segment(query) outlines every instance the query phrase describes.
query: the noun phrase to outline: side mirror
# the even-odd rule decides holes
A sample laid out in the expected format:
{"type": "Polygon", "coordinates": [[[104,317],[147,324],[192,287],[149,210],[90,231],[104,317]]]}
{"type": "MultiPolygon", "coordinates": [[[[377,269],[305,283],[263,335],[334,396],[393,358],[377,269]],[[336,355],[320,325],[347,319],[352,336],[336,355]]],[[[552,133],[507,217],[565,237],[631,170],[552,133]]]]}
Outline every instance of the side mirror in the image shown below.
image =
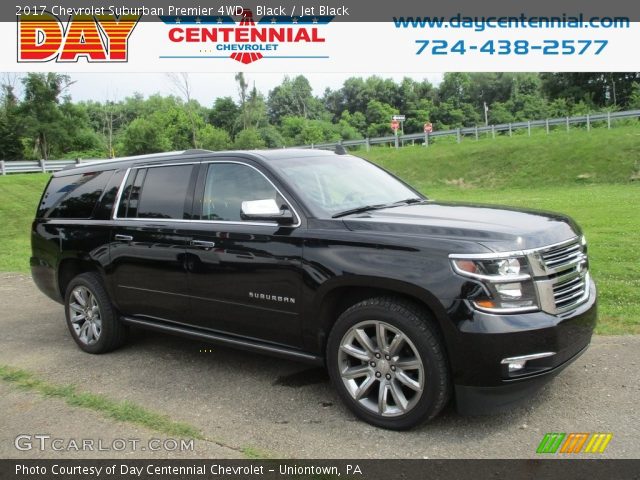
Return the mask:
{"type": "Polygon", "coordinates": [[[293,224],[293,213],[288,209],[279,209],[277,202],[273,199],[265,199],[261,200],[243,201],[241,205],[241,218],[244,220],[267,221],[274,221],[282,225],[288,225],[293,224]]]}

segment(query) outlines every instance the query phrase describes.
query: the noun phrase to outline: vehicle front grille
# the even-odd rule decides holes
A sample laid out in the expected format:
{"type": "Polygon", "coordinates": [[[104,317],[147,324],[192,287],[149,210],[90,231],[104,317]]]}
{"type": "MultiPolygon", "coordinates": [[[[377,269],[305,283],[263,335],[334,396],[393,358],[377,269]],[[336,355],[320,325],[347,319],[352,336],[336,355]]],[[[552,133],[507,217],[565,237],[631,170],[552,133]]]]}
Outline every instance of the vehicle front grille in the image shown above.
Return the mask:
{"type": "Polygon", "coordinates": [[[541,256],[544,264],[547,270],[559,271],[565,268],[569,268],[577,263],[579,263],[585,259],[585,249],[580,240],[576,240],[576,241],[566,244],[550,248],[541,252],[541,256]]]}
{"type": "Polygon", "coordinates": [[[586,244],[582,238],[577,238],[561,244],[539,249],[529,256],[530,262],[534,270],[535,283],[542,309],[548,313],[557,314],[562,314],[573,310],[588,300],[590,291],[590,283],[588,269],[587,248],[586,244]]]}
{"type": "Polygon", "coordinates": [[[555,306],[558,311],[566,311],[583,303],[588,292],[589,285],[588,282],[588,275],[585,273],[576,273],[572,278],[556,283],[553,287],[553,294],[555,306]]]}

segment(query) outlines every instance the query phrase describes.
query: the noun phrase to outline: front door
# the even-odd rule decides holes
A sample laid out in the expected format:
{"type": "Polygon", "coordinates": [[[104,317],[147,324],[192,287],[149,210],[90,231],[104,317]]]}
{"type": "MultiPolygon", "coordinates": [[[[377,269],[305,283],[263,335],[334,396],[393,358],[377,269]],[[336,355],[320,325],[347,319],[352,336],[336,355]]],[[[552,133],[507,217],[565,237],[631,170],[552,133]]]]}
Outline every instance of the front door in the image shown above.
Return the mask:
{"type": "Polygon", "coordinates": [[[216,161],[202,164],[201,176],[194,203],[194,216],[200,220],[193,224],[190,243],[187,252],[193,323],[201,327],[238,335],[294,346],[300,346],[301,338],[300,316],[302,275],[301,270],[302,241],[296,226],[281,226],[273,222],[259,222],[243,221],[240,214],[242,201],[273,199],[284,205],[288,203],[268,178],[254,166],[239,162],[216,161]]]}

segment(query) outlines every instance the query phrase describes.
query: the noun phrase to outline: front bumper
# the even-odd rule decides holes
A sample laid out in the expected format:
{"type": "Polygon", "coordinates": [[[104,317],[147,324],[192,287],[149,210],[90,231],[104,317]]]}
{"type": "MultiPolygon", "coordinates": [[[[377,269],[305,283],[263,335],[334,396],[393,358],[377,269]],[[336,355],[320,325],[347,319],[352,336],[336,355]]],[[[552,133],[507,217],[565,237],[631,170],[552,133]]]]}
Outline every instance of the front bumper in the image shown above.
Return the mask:
{"type": "Polygon", "coordinates": [[[469,414],[481,414],[504,410],[508,406],[532,394],[581,355],[589,345],[596,322],[597,312],[596,289],[591,280],[589,300],[573,311],[562,315],[552,315],[542,312],[513,315],[492,315],[461,308],[451,317],[456,322],[458,339],[450,355],[458,412],[469,414]],[[501,361],[506,358],[554,351],[554,355],[528,362],[526,369],[511,373],[501,361]]]}

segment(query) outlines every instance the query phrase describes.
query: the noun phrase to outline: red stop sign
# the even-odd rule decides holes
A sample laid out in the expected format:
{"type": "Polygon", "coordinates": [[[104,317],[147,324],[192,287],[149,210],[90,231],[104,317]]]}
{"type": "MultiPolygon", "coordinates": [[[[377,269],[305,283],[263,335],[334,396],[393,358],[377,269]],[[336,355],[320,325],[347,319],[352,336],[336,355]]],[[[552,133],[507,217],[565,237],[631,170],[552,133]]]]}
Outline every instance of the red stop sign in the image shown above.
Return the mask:
{"type": "Polygon", "coordinates": [[[424,124],[424,133],[432,133],[433,131],[433,126],[431,122],[428,122],[424,124]]]}
{"type": "Polygon", "coordinates": [[[398,130],[399,128],[399,122],[395,120],[393,120],[390,125],[392,130],[398,130]]]}

